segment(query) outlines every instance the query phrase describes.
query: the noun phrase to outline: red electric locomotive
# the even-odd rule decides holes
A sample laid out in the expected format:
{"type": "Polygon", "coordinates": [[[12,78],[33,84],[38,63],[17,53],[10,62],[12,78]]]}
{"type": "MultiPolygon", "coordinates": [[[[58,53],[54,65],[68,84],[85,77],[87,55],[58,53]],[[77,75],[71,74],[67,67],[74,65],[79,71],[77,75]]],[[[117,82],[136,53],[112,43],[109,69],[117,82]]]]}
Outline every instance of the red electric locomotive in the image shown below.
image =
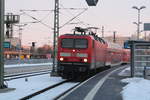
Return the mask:
{"type": "Polygon", "coordinates": [[[78,28],[75,29],[74,34],[68,34],[62,35],[59,37],[58,44],[58,50],[57,54],[58,65],[57,70],[59,75],[63,78],[69,79],[70,78],[77,77],[83,75],[89,74],[92,71],[96,70],[101,67],[114,65],[122,62],[122,54],[121,49],[113,48],[109,47],[108,43],[103,39],[97,36],[96,35],[96,34],[90,31],[85,30],[78,27],[78,28]],[[77,32],[80,32],[80,34],[77,34],[77,32]]]}

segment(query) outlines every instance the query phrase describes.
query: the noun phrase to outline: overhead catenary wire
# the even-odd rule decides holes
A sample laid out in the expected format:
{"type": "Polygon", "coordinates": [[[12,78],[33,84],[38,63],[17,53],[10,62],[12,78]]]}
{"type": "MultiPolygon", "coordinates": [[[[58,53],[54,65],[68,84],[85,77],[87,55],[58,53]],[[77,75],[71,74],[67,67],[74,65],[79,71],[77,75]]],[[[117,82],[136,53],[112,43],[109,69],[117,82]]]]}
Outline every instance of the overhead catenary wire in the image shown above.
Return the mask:
{"type": "MultiPolygon", "coordinates": [[[[69,25],[72,24],[84,24],[84,22],[79,20],[77,17],[78,22],[72,22],[68,23],[69,25]]],[[[60,14],[65,16],[66,19],[66,17],[71,18],[69,17],[63,13],[61,12],[59,12],[60,14]]],[[[73,16],[74,18],[74,15],[73,16]]],[[[88,24],[87,23],[87,25],[88,25],[88,24]]]]}
{"type": "MultiPolygon", "coordinates": [[[[47,12],[48,12],[42,19],[35,21],[27,22],[23,22],[26,23],[39,23],[39,21],[45,23],[43,22],[49,15],[49,14],[53,12],[55,10],[38,10],[32,9],[24,10],[26,9],[21,9],[20,12],[23,12],[19,15],[26,15],[27,13],[25,12],[44,12],[42,11],[47,12]]],[[[47,27],[49,25],[45,26],[47,27]]],[[[28,15],[29,15],[29,14],[28,13],[28,15]]],[[[31,16],[31,15],[30,14],[30,16],[31,16]]],[[[36,19],[37,19],[37,18],[36,17],[36,19]]],[[[48,27],[48,28],[49,28],[50,27],[48,27]]],[[[52,28],[52,27],[51,26],[51,28],[52,28]]]]}
{"type": "MultiPolygon", "coordinates": [[[[65,10],[70,10],[68,9],[73,10],[84,10],[82,12],[78,14],[74,16],[74,15],[70,12],[67,13],[69,13],[73,16],[75,17],[72,18],[68,21],[59,27],[59,28],[63,28],[65,25],[70,24],[78,24],[89,25],[91,24],[86,24],[82,21],[77,18],[79,16],[87,10],[87,8],[66,8],[62,6],[64,5],[60,5],[63,7],[58,9],[65,10]],[[69,23],[75,19],[76,19],[80,22],[74,23],[69,23]]],[[[51,28],[53,31],[53,28],[43,22],[43,20],[50,14],[48,13],[44,18],[40,19],[40,20],[32,16],[25,12],[27,11],[32,12],[36,12],[45,11],[52,12],[55,10],[37,10],[31,9],[33,10],[28,9],[28,10],[23,9],[19,11],[22,12],[20,15],[26,15],[35,20],[36,21],[26,22],[23,23],[40,23],[48,28],[51,28]]],[[[60,14],[64,14],[62,13],[60,12],[60,14]]]]}
{"type": "MultiPolygon", "coordinates": [[[[61,10],[63,8],[65,10],[71,15],[74,17],[75,15],[70,12],[69,10],[86,10],[88,8],[65,8],[61,3],[60,6],[62,7],[61,10]]],[[[85,22],[80,20],[80,19],[76,17],[76,19],[80,22],[76,23],[67,23],[70,24],[82,24],[86,26],[89,26],[91,24],[85,23],[85,22]]]]}
{"type": "Polygon", "coordinates": [[[36,21],[37,22],[31,22],[34,23],[40,23],[48,28],[52,29],[53,31],[53,28],[43,22],[42,20],[44,20],[44,18],[41,20],[39,20],[36,18],[23,11],[20,11],[24,13],[23,14],[28,16],[36,21]]]}
{"type": "Polygon", "coordinates": [[[68,24],[70,22],[75,19],[89,9],[84,9],[83,11],[78,14],[68,21],[58,28],[61,28],[68,24]]]}
{"type": "Polygon", "coordinates": [[[22,9],[19,11],[25,11],[36,12],[43,11],[41,12],[45,11],[52,12],[55,10],[39,10],[31,9],[33,10],[27,9],[29,10],[22,9]]]}

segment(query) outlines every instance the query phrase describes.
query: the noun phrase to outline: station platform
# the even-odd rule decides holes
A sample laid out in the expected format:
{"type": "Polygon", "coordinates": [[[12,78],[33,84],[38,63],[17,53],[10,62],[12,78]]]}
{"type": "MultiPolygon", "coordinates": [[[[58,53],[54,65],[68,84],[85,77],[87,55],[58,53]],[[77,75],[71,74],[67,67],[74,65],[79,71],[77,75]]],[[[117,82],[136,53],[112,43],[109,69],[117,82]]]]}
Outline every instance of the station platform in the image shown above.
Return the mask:
{"type": "MultiPolygon", "coordinates": [[[[127,83],[125,83],[121,82],[121,80],[126,78],[130,78],[130,75],[119,75],[123,70],[129,67],[129,65],[125,65],[123,66],[119,66],[111,68],[107,70],[96,75],[85,82],[83,83],[79,86],[73,90],[72,91],[61,98],[59,99],[62,100],[123,100],[122,97],[121,92],[123,88],[127,83]]],[[[129,72],[128,72],[129,74],[131,73],[129,72]]]]}

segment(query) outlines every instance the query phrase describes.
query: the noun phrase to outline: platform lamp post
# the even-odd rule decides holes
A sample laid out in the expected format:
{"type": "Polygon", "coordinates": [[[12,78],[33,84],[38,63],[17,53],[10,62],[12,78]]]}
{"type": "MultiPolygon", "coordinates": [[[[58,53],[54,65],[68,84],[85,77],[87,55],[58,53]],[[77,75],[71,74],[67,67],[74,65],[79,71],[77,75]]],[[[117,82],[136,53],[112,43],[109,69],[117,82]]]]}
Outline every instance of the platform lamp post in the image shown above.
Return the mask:
{"type": "Polygon", "coordinates": [[[116,43],[116,31],[113,31],[113,42],[116,43]]]}
{"type": "Polygon", "coordinates": [[[142,5],[139,9],[137,6],[133,6],[132,8],[137,10],[138,12],[138,20],[139,21],[135,22],[132,23],[137,25],[137,40],[139,40],[140,30],[140,24],[142,24],[140,21],[140,11],[145,8],[147,7],[143,6],[142,5]]]}
{"type": "Polygon", "coordinates": [[[4,0],[0,0],[0,89],[6,88],[6,85],[4,83],[4,60],[3,49],[4,35],[4,3],[5,5],[4,0]]]}

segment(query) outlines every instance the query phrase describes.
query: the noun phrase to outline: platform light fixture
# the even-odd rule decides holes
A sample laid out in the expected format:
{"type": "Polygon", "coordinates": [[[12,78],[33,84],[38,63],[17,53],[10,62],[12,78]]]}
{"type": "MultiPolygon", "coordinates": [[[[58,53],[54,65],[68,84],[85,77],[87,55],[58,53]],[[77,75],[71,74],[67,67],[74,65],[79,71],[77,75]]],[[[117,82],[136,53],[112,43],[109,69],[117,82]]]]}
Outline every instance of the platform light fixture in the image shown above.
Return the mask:
{"type": "Polygon", "coordinates": [[[137,25],[137,40],[139,40],[140,28],[140,23],[141,25],[140,18],[140,11],[145,8],[147,7],[143,6],[142,6],[138,8],[137,6],[133,6],[132,8],[138,10],[138,22],[134,22],[132,23],[137,25]]]}

